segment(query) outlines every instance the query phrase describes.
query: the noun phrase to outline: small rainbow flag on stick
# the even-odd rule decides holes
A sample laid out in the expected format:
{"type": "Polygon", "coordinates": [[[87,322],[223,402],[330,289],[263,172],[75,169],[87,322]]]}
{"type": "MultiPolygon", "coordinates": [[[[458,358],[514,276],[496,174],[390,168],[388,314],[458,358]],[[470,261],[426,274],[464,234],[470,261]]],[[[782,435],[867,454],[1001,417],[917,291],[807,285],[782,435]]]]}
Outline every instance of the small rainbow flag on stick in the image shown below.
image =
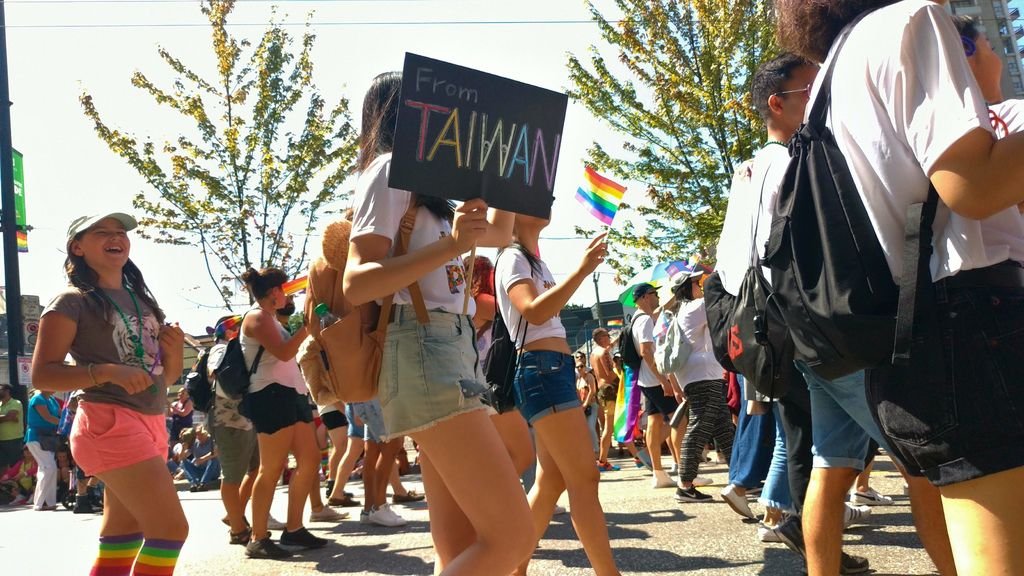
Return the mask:
{"type": "Polygon", "coordinates": [[[22,230],[16,231],[17,247],[17,251],[21,253],[28,253],[28,243],[27,232],[22,230]]]}
{"type": "Polygon", "coordinates": [[[620,205],[626,188],[597,173],[594,169],[588,166],[585,170],[583,185],[578,188],[576,199],[593,215],[604,224],[610,226],[620,205]]]}

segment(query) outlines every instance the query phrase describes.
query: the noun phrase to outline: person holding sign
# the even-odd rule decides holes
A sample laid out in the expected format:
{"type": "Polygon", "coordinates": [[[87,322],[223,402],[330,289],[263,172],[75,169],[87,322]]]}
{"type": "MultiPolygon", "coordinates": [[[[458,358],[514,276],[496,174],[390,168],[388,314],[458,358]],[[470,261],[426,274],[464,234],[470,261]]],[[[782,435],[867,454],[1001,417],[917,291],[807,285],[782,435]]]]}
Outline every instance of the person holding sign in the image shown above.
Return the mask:
{"type": "MultiPolygon", "coordinates": [[[[517,243],[500,254],[496,266],[499,308],[513,341],[521,344],[521,353],[514,382],[515,401],[520,413],[534,427],[538,462],[536,481],[528,496],[538,541],[549,525],[557,500],[563,491],[568,491],[573,524],[597,576],[615,575],[619,573],[612,555],[605,518],[598,496],[599,471],[595,466],[587,420],[576,392],[574,362],[559,313],[578,288],[604,260],[607,253],[606,234],[598,235],[589,245],[577,270],[561,283],[556,283],[545,263],[537,257],[541,232],[550,220],[520,214],[516,216],[515,234],[517,243]]],[[[516,574],[526,574],[528,558],[516,574]]]]}
{"type": "Polygon", "coordinates": [[[509,574],[530,552],[536,542],[527,504],[515,470],[479,396],[485,389],[476,363],[475,334],[471,318],[475,302],[464,310],[464,294],[469,288],[460,257],[477,246],[504,246],[510,242],[513,217],[508,213],[490,210],[484,201],[475,198],[454,209],[447,200],[419,195],[388,186],[402,77],[398,72],[376,76],[364,100],[353,226],[344,280],[345,295],[354,306],[395,294],[382,362],[379,397],[389,438],[410,435],[420,446],[424,484],[429,498],[431,531],[438,559],[437,572],[444,574],[509,574]],[[400,235],[400,223],[412,208],[416,216],[405,255],[391,255],[400,235]]]}

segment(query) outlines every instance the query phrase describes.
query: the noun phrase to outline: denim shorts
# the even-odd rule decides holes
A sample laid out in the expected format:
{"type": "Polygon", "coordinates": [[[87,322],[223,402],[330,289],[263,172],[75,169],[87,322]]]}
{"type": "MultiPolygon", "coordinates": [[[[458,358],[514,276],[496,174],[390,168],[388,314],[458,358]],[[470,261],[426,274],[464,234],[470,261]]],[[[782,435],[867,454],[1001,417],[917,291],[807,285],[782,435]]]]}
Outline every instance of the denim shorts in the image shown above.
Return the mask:
{"type": "Polygon", "coordinates": [[[548,351],[526,351],[520,357],[514,382],[515,402],[523,417],[531,424],[542,417],[557,412],[582,407],[576,392],[575,381],[575,362],[572,356],[558,352],[548,351]]]}
{"type": "Polygon", "coordinates": [[[936,282],[937,313],[935,330],[915,330],[910,368],[890,367],[869,371],[867,383],[869,400],[881,427],[909,471],[925,475],[933,484],[940,486],[961,482],[1024,466],[1024,339],[1024,288],[953,286],[951,281],[936,282]]]}
{"type": "Polygon", "coordinates": [[[851,468],[863,471],[867,455],[869,440],[873,439],[889,452],[889,444],[883,436],[869,409],[865,387],[865,373],[861,371],[829,381],[820,377],[802,361],[797,361],[796,366],[803,375],[809,389],[811,402],[813,448],[813,466],[817,468],[851,468]]]}
{"type": "Polygon", "coordinates": [[[349,421],[349,436],[360,438],[368,442],[381,443],[387,435],[387,428],[384,423],[382,409],[379,400],[373,399],[366,402],[351,402],[346,405],[346,411],[349,421]],[[359,424],[354,423],[358,420],[359,424]]]}
{"type": "Polygon", "coordinates": [[[480,399],[486,388],[478,363],[474,329],[470,317],[436,310],[429,311],[429,324],[419,324],[412,305],[396,305],[386,338],[379,381],[379,398],[387,431],[383,441],[428,429],[441,422],[467,412],[478,410],[490,410],[480,399]]]}

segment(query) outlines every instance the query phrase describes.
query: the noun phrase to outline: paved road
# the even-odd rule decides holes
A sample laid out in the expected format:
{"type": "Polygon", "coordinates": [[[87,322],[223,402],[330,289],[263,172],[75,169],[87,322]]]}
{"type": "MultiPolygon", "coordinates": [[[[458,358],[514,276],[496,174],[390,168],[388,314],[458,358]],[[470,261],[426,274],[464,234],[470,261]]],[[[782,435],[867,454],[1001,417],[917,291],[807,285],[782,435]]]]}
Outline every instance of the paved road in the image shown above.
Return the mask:
{"type": "MultiPolygon", "coordinates": [[[[602,474],[601,493],[617,560],[624,574],[665,575],[669,574],[793,576],[800,573],[801,564],[782,544],[764,545],[756,541],[756,525],[744,523],[717,496],[728,475],[724,466],[709,466],[700,472],[717,482],[706,491],[716,496],[714,503],[680,505],[672,499],[672,489],[652,490],[647,476],[626,463],[622,471],[602,474]]],[[[411,522],[405,529],[369,528],[352,519],[336,524],[310,524],[314,532],[335,541],[325,549],[306,552],[286,562],[256,561],[245,558],[241,547],[227,545],[227,529],[218,520],[224,513],[216,492],[195,493],[179,492],[192,529],[176,574],[183,576],[283,576],[316,572],[397,575],[432,574],[432,551],[428,528],[426,503],[395,508],[411,522]]],[[[5,576],[73,576],[86,574],[94,556],[100,517],[76,516],[67,511],[35,512],[25,507],[0,507],[0,561],[5,576]]],[[[846,531],[846,551],[869,558],[878,575],[910,575],[933,574],[932,567],[915,536],[906,497],[896,496],[897,506],[876,509],[870,524],[846,531]]],[[[568,514],[556,517],[535,555],[531,575],[580,575],[589,573],[587,560],[575,536],[568,514]]],[[[873,487],[884,493],[902,495],[902,482],[884,456],[878,463],[872,479],[873,487]]],[[[274,502],[273,513],[283,519],[286,500],[282,488],[274,502]]],[[[422,489],[417,477],[405,477],[407,486],[422,489]]],[[[349,484],[359,499],[360,483],[349,484]]]]}

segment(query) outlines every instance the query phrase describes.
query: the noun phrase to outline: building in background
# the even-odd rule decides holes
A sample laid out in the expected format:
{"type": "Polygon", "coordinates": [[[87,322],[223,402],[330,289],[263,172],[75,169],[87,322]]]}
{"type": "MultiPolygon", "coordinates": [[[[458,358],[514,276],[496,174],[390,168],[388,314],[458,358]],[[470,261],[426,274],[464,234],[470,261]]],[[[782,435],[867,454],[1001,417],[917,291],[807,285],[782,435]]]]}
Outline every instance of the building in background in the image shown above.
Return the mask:
{"type": "Polygon", "coordinates": [[[1004,61],[1002,86],[1004,98],[1024,98],[1024,66],[1022,60],[1024,49],[1018,43],[1024,36],[1024,27],[1020,23],[1020,9],[1009,6],[1008,0],[951,0],[946,7],[954,14],[971,16],[978,21],[979,27],[988,38],[994,50],[1004,61]]]}

